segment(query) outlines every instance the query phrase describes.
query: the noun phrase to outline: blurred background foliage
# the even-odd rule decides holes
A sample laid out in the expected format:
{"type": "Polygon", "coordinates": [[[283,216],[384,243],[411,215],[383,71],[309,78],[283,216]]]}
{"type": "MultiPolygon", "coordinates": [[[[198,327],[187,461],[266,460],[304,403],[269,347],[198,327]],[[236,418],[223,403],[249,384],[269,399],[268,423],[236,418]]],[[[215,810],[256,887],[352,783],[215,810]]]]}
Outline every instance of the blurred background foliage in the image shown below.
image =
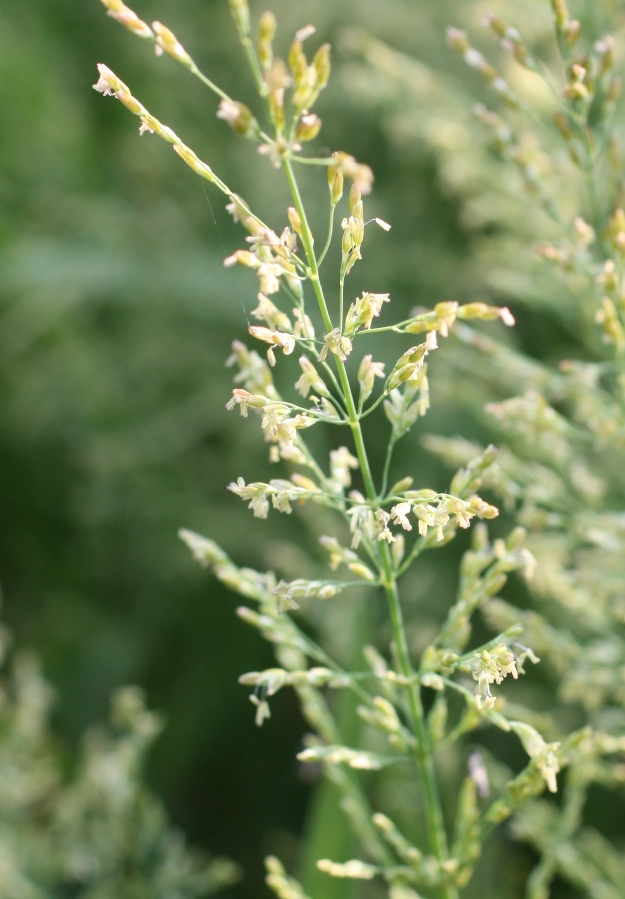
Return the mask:
{"type": "MultiPolygon", "coordinates": [[[[242,243],[218,195],[211,193],[158,141],[139,137],[125,110],[91,91],[98,60],[108,64],[159,119],[169,125],[278,231],[284,226],[287,197],[280,177],[215,116],[216,100],[169,59],[155,59],[144,45],[107,18],[97,0],[5,0],[0,11],[0,529],[0,569],[5,617],[19,645],[34,647],[58,696],[52,717],[58,741],[71,756],[85,728],[106,718],[110,692],[124,683],[141,684],[151,707],[163,710],[168,724],[149,758],[149,781],[192,842],[242,863],[247,878],[229,893],[234,897],[263,895],[261,858],[269,850],[293,862],[312,790],[293,760],[304,729],[294,697],[284,692],[274,704],[270,724],[257,731],[239,673],[272,665],[270,649],[234,616],[234,598],[195,568],[175,534],[181,524],[215,538],[239,563],[291,572],[310,564],[295,545],[306,523],[273,516],[259,527],[224,488],[240,474],[264,480],[270,466],[259,433],[224,411],[232,374],[223,366],[233,338],[244,339],[256,289],[253,274],[223,269],[222,259],[242,243]]],[[[367,211],[393,223],[392,238],[368,231],[365,264],[354,272],[350,290],[391,291],[396,315],[449,298],[511,304],[520,322],[514,334],[499,335],[540,360],[562,358],[575,344],[576,312],[560,279],[533,258],[532,245],[552,233],[548,217],[523,201],[517,177],[488,154],[488,137],[472,119],[471,104],[483,94],[479,76],[467,73],[444,43],[449,23],[478,30],[486,8],[503,11],[547,54],[550,13],[547,3],[404,0],[279,0],[270,5],[278,17],[283,51],[295,29],[311,21],[334,46],[335,76],[318,107],[324,121],[320,152],[341,148],[373,166],[377,180],[367,211]]],[[[224,0],[136,0],[137,14],[169,24],[204,71],[236,98],[252,104],[253,93],[224,0]]],[[[431,367],[433,410],[398,454],[397,469],[415,472],[417,486],[446,487],[448,472],[418,444],[423,432],[489,440],[480,410],[487,393],[440,354],[431,367]]],[[[417,601],[439,597],[443,611],[452,601],[460,539],[420,567],[417,601]]],[[[306,172],[303,181],[314,226],[325,227],[326,190],[323,173],[306,172]]],[[[598,36],[617,5],[605,0],[574,10],[598,36]]],[[[516,896],[529,862],[518,849],[499,886],[501,896],[516,896]]],[[[387,435],[372,427],[368,436],[379,465],[387,435]]],[[[425,608],[418,618],[423,631],[432,612],[425,608]]]]}

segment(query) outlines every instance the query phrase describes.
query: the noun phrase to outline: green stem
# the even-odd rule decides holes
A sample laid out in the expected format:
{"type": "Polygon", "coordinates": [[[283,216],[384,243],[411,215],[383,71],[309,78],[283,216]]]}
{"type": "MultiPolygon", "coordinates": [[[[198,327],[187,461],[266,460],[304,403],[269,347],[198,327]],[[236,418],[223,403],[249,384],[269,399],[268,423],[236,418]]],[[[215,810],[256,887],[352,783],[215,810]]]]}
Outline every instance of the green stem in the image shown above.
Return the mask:
{"type": "MultiPolygon", "coordinates": [[[[424,793],[426,818],[431,848],[437,859],[441,861],[449,857],[449,853],[430,740],[422,705],[419,685],[415,684],[407,688],[408,698],[408,711],[411,725],[417,740],[415,759],[420,775],[424,793]]],[[[383,584],[387,600],[400,673],[409,679],[414,679],[415,673],[410,658],[402,612],[389,545],[384,541],[380,544],[383,584]]],[[[377,505],[377,495],[372,477],[361,428],[358,419],[351,389],[344,364],[337,360],[339,375],[344,391],[353,436],[367,495],[372,505],[377,505]]],[[[457,899],[458,893],[454,886],[449,885],[441,888],[441,899],[457,899]]]]}
{"type": "Polygon", "coordinates": [[[249,34],[241,33],[240,38],[248,59],[249,64],[259,93],[261,97],[265,98],[267,94],[267,87],[264,81],[259,62],[251,38],[249,34]]]}
{"type": "Polygon", "coordinates": [[[292,160],[300,164],[328,167],[336,163],[336,159],[329,157],[318,158],[314,157],[304,157],[296,155],[291,155],[292,160]]]}
{"type": "Polygon", "coordinates": [[[345,275],[343,274],[340,280],[339,297],[339,327],[341,328],[341,332],[343,333],[344,323],[344,291],[345,275]]]}
{"type": "Polygon", "coordinates": [[[318,303],[325,328],[328,333],[333,329],[332,323],[320,282],[317,262],[313,247],[314,242],[297,182],[295,178],[291,162],[288,157],[283,157],[283,167],[295,206],[300,217],[302,225],[302,242],[309,266],[309,275],[318,303]]]}
{"type": "MultiPolygon", "coordinates": [[[[189,71],[222,100],[233,104],[236,102],[201,71],[193,61],[191,65],[187,67],[189,71]]],[[[273,139],[265,132],[261,128],[258,133],[264,142],[271,145],[275,143],[273,139]]]]}
{"type": "MultiPolygon", "coordinates": [[[[419,685],[414,685],[408,689],[409,715],[417,741],[415,756],[420,773],[424,792],[426,817],[432,851],[439,861],[448,858],[449,853],[430,740],[423,709],[419,685]]],[[[394,577],[385,587],[400,672],[407,677],[414,677],[414,670],[410,659],[402,613],[396,583],[394,577]]],[[[442,899],[457,899],[458,893],[454,886],[449,885],[441,888],[442,899]]],[[[382,555],[386,570],[392,572],[390,553],[387,546],[382,555]]]]}
{"type": "Polygon", "coordinates": [[[331,204],[330,210],[330,214],[328,232],[327,239],[324,247],[319,257],[317,265],[319,266],[321,265],[327,253],[330,246],[333,234],[334,216],[335,216],[336,204],[331,204]]]}
{"type": "Polygon", "coordinates": [[[384,465],[381,492],[381,497],[385,497],[387,491],[389,472],[396,440],[394,433],[393,433],[389,441],[384,465]]]}
{"type": "Polygon", "coordinates": [[[384,391],[372,405],[365,411],[359,412],[359,420],[363,419],[369,415],[388,397],[389,393],[388,391],[384,391]]]}
{"type": "Polygon", "coordinates": [[[190,66],[188,66],[190,72],[194,75],[201,81],[214,93],[223,100],[230,103],[234,102],[231,97],[227,94],[217,85],[210,79],[202,73],[193,61],[190,66]]]}
{"type": "Polygon", "coordinates": [[[340,386],[333,371],[325,360],[321,365],[329,376],[336,391],[337,396],[332,395],[329,399],[333,402],[335,402],[342,412],[346,413],[342,397],[340,395],[340,386]]]}
{"type": "MultiPolygon", "coordinates": [[[[420,774],[424,793],[426,818],[431,848],[437,859],[442,861],[448,858],[449,852],[431,747],[422,704],[419,686],[416,682],[407,689],[409,719],[417,740],[415,759],[420,774]]],[[[415,679],[415,672],[411,663],[394,569],[389,546],[384,540],[380,545],[382,583],[386,594],[400,673],[409,679],[415,679]]],[[[310,277],[318,302],[322,318],[327,331],[332,330],[332,323],[319,277],[318,266],[313,247],[313,239],[290,160],[284,157],[283,166],[294,202],[302,223],[302,241],[308,262],[310,277]]],[[[344,363],[335,359],[364,485],[371,507],[378,506],[378,499],[355,403],[344,363]]],[[[440,888],[441,899],[458,899],[457,889],[451,885],[440,888]]]]}

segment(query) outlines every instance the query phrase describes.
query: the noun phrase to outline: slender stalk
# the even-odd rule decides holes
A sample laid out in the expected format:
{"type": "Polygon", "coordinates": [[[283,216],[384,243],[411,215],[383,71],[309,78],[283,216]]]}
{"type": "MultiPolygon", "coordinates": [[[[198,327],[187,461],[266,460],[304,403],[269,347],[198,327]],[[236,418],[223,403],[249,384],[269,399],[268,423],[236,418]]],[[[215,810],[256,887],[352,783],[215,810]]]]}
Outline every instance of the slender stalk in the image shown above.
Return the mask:
{"type": "Polygon", "coordinates": [[[345,276],[343,273],[340,280],[339,297],[339,326],[343,332],[344,312],[344,290],[345,276]]]}
{"type": "MultiPolygon", "coordinates": [[[[194,62],[189,68],[190,72],[199,79],[202,83],[223,100],[229,103],[234,103],[231,97],[227,94],[201,71],[194,62]]],[[[264,142],[273,146],[274,142],[273,139],[265,132],[260,129],[258,133],[264,142]]]]}
{"type": "Polygon", "coordinates": [[[381,395],[378,398],[366,411],[359,413],[359,421],[365,418],[373,412],[389,395],[389,391],[383,391],[381,395]]]}
{"type": "MultiPolygon", "coordinates": [[[[422,704],[419,685],[415,683],[407,689],[409,719],[417,741],[415,760],[420,774],[424,792],[426,818],[432,851],[438,860],[449,858],[448,846],[429,737],[422,704]]],[[[397,584],[389,547],[386,542],[381,542],[380,549],[382,583],[387,599],[400,673],[412,680],[415,674],[410,658],[397,584]]],[[[319,277],[312,236],[290,160],[285,157],[283,166],[295,205],[302,223],[302,242],[307,258],[311,280],[318,302],[324,325],[328,331],[332,330],[332,323],[319,277]]],[[[379,503],[355,403],[344,363],[337,358],[336,363],[352,433],[367,496],[373,508],[379,503]]],[[[458,893],[454,886],[444,886],[440,890],[441,899],[457,899],[458,893]]]]}
{"type": "MultiPolygon", "coordinates": [[[[438,860],[448,859],[449,852],[430,741],[422,705],[419,685],[415,683],[407,689],[409,718],[417,743],[415,758],[424,790],[426,817],[431,848],[438,860]]],[[[380,549],[382,568],[383,585],[387,600],[392,630],[400,671],[407,679],[414,679],[415,673],[410,658],[402,612],[389,546],[386,542],[381,542],[380,549]]],[[[344,364],[337,360],[340,379],[344,388],[346,404],[350,415],[350,423],[367,495],[372,505],[377,504],[377,496],[360,424],[358,420],[351,389],[344,364]]],[[[452,886],[441,887],[441,899],[457,899],[458,895],[456,888],[452,886]]]]}
{"type": "Polygon", "coordinates": [[[190,72],[194,75],[201,81],[214,93],[221,99],[230,103],[234,102],[226,92],[225,92],[209,78],[201,72],[194,62],[188,67],[190,72]]]}
{"type": "Polygon", "coordinates": [[[320,282],[317,262],[313,246],[314,242],[299,189],[289,157],[283,157],[283,167],[295,206],[302,222],[302,242],[309,266],[309,275],[319,306],[324,326],[327,332],[332,330],[332,323],[320,282]]]}
{"type": "Polygon", "coordinates": [[[335,164],[336,160],[331,157],[324,157],[320,158],[310,157],[304,157],[297,155],[291,155],[291,160],[301,164],[329,167],[331,165],[335,164]]]}
{"type": "Polygon", "coordinates": [[[326,255],[331,244],[336,206],[333,202],[331,205],[327,240],[318,260],[318,266],[321,265],[326,255]]]}
{"type": "MultiPolygon", "coordinates": [[[[449,856],[448,846],[429,737],[422,705],[419,684],[414,684],[407,689],[409,718],[417,743],[415,758],[420,775],[424,792],[426,817],[431,848],[437,859],[444,860],[449,856]]],[[[402,612],[389,546],[386,542],[382,542],[380,548],[384,589],[387,599],[392,630],[400,672],[405,678],[413,679],[415,674],[410,658],[402,612]]],[[[351,426],[367,494],[372,504],[377,503],[377,496],[371,473],[360,424],[357,418],[351,426]]],[[[342,381],[345,387],[348,410],[355,417],[356,412],[344,364],[337,362],[342,381]]],[[[448,886],[441,889],[442,899],[457,899],[458,894],[455,887],[448,886]]]]}
{"type": "MultiPolygon", "coordinates": [[[[448,858],[449,852],[430,740],[423,709],[419,685],[408,687],[409,715],[417,741],[415,756],[421,777],[424,792],[426,817],[432,851],[439,861],[448,858]]],[[[400,670],[407,677],[413,677],[414,671],[409,654],[401,606],[394,575],[389,583],[385,584],[385,590],[388,602],[392,628],[400,670]]],[[[454,885],[441,888],[441,896],[445,899],[457,899],[458,892],[454,885]]],[[[393,575],[389,549],[386,545],[382,554],[385,569],[393,575]]]]}
{"type": "Polygon", "coordinates": [[[340,387],[335,374],[330,366],[329,366],[325,360],[321,365],[330,378],[338,396],[332,398],[333,402],[335,399],[342,412],[346,412],[341,394],[340,387]]]}
{"type": "MultiPolygon", "coordinates": [[[[424,792],[426,817],[431,848],[437,859],[444,860],[449,856],[448,846],[429,736],[422,705],[419,685],[415,683],[407,689],[409,718],[417,743],[415,758],[420,775],[424,792]]],[[[383,585],[387,600],[392,630],[400,671],[406,678],[413,679],[415,674],[410,658],[402,612],[389,546],[385,541],[380,545],[383,574],[383,585]]],[[[351,427],[367,493],[372,505],[377,499],[360,424],[356,419],[351,427]]],[[[348,410],[355,415],[355,410],[351,390],[343,364],[339,362],[340,372],[344,377],[348,410]]],[[[454,886],[441,887],[441,899],[457,899],[458,893],[454,886]]]]}
{"type": "Polygon", "coordinates": [[[249,34],[240,33],[240,39],[246,53],[251,70],[260,96],[264,98],[267,96],[267,87],[264,81],[263,76],[253,43],[249,34]]]}
{"type": "Polygon", "coordinates": [[[384,466],[382,484],[380,493],[381,497],[385,497],[387,490],[389,473],[396,440],[395,434],[393,433],[389,441],[384,466]]]}

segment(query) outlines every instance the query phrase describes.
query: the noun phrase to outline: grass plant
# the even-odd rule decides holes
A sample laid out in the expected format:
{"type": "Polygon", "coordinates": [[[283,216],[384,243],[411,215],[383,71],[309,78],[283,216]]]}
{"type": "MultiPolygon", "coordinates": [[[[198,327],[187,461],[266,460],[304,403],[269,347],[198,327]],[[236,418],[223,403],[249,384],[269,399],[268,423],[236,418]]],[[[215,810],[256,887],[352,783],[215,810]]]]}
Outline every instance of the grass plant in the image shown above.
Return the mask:
{"type": "MultiPolygon", "coordinates": [[[[506,169],[506,189],[536,206],[546,239],[539,244],[536,265],[553,265],[571,303],[550,308],[577,339],[580,354],[549,367],[517,351],[505,334],[516,320],[504,303],[444,301],[394,322],[390,293],[365,291],[354,297],[349,276],[362,259],[367,230],[381,228],[392,241],[391,224],[366,211],[374,179],[372,169],[345,152],[307,153],[322,123],[313,108],[330,77],[330,47],[324,43],[307,56],[316,30],[303,22],[283,59],[274,54],[275,17],[266,11],[253,26],[246,0],[230,0],[230,9],[265,119],[212,83],[165,25],[143,21],[120,0],[102,0],[111,17],[187,69],[220,99],[216,114],[282,173],[291,203],[276,228],[265,222],[183,140],[148,110],[116,74],[100,63],[96,91],[115,97],[140,120],[139,131],[163,138],[192,170],[228,199],[228,210],[246,233],[246,245],[225,258],[258,276],[258,294],[249,333],[265,355],[237,341],[227,362],[236,370],[228,409],[259,422],[278,476],[265,482],[239,479],[228,486],[259,517],[300,514],[326,530],[313,536],[328,554],[328,570],[314,577],[283,578],[237,566],[211,537],[180,531],[196,559],[247,602],[237,613],[274,645],[277,667],[243,674],[259,726],[271,717],[270,700],[284,687],[294,687],[310,730],[298,760],[324,773],[356,838],[354,857],[314,858],[325,882],[308,870],[296,881],[275,856],[267,859],[267,882],[281,899],[358,894],[404,899],[469,895],[472,877],[490,833],[511,818],[513,835],[534,847],[538,861],[524,886],[529,899],[546,898],[558,877],[589,897],[621,896],[624,866],[615,844],[583,822],[586,799],[596,784],[618,790],[623,784],[625,636],[623,632],[623,397],[625,389],[625,218],[617,121],[619,87],[613,42],[571,16],[563,0],[552,0],[553,52],[546,58],[498,15],[488,14],[486,25],[516,69],[516,82],[540,78],[549,101],[534,105],[461,29],[450,28],[447,41],[492,92],[494,109],[481,102],[474,111],[506,169]],[[425,445],[458,468],[445,492],[414,483],[418,470],[393,474],[395,447],[430,409],[429,378],[441,366],[441,377],[467,386],[467,405],[484,396],[500,449],[458,439],[427,438],[425,445]],[[471,547],[462,555],[455,598],[430,593],[429,600],[445,610],[438,630],[426,641],[416,639],[411,597],[424,555],[447,545],[466,529],[472,531],[471,547]],[[501,683],[521,677],[541,660],[553,682],[552,708],[503,701],[501,683]],[[347,660],[336,658],[321,619],[353,594],[361,612],[342,622],[358,636],[347,660]],[[513,772],[485,750],[470,748],[466,737],[491,728],[517,741],[525,763],[513,772]],[[312,168],[328,198],[327,231],[313,234],[300,174],[312,168]],[[372,421],[388,430],[387,458],[373,470],[365,432],[372,421]],[[499,595],[514,571],[527,580],[527,608],[521,608],[499,595]],[[332,431],[330,458],[319,456],[312,427],[332,431]],[[278,364],[295,384],[279,392],[272,372],[278,364]],[[498,528],[495,496],[516,527],[498,528]],[[379,360],[392,339],[391,362],[379,360]],[[387,801],[403,791],[413,802],[387,801]]],[[[409,84],[412,68],[399,54],[364,34],[351,34],[350,44],[368,65],[409,84]]],[[[448,140],[439,150],[449,160],[455,148],[448,140]]]]}

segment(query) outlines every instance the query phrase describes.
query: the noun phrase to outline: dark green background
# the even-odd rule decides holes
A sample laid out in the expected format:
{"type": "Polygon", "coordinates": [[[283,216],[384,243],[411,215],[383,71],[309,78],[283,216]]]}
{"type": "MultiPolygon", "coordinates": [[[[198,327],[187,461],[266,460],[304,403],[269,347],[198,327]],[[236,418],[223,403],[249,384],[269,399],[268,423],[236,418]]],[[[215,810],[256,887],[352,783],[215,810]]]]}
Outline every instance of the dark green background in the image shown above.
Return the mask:
{"type": "MultiPolygon", "coordinates": [[[[270,649],[233,615],[237,600],[196,567],[175,534],[181,524],[216,538],[239,563],[288,568],[299,563],[291,544],[305,527],[281,516],[259,524],[224,487],[239,474],[251,480],[271,475],[258,426],[225,412],[231,374],[223,367],[233,338],[244,339],[257,288],[251,273],[223,269],[222,259],[242,244],[242,235],[224,211],[223,197],[200,182],[157,138],[137,136],[137,122],[119,104],[92,91],[99,60],[110,66],[153,113],[170,126],[276,229],[284,227],[287,198],[280,176],[215,117],[216,100],[186,72],[108,19],[97,0],[4,0],[0,10],[0,566],[5,617],[20,644],[35,646],[59,695],[54,726],[70,747],[89,724],[105,717],[110,690],[129,681],[145,686],[151,706],[166,711],[169,723],[152,756],[149,777],[193,842],[240,860],[249,874],[231,896],[261,896],[262,856],[269,850],[294,863],[310,790],[294,762],[304,728],[294,697],[283,691],[272,705],[272,721],[259,731],[238,674],[272,664],[270,649]]],[[[402,116],[402,97],[385,96],[360,104],[340,37],[344,26],[357,24],[444,72],[460,70],[444,41],[444,26],[464,17],[469,3],[455,0],[286,1],[272,4],[281,24],[277,46],[283,53],[294,30],[312,20],[335,45],[335,79],[318,106],[324,122],[319,151],[342,148],[373,166],[377,187],[365,211],[393,222],[391,235],[367,231],[366,262],[353,275],[350,290],[392,291],[394,316],[450,298],[484,298],[471,255],[490,230],[461,223],[455,199],[440,189],[435,160],[423,144],[390,140],[386,121],[402,116]]],[[[204,71],[232,94],[254,105],[251,83],[223,0],[141,0],[137,13],[169,24],[204,71]]],[[[479,423],[438,392],[433,373],[434,410],[418,430],[481,437],[479,423]]],[[[447,477],[418,446],[417,434],[399,452],[398,474],[417,473],[417,486],[444,487],[447,477]]],[[[450,550],[437,576],[426,566],[421,575],[445,608],[453,596],[455,550],[450,550]]],[[[303,183],[315,226],[326,220],[324,173],[306,172],[303,183]]],[[[521,320],[519,332],[533,352],[550,354],[556,326],[546,317],[539,336],[521,320]]],[[[369,427],[375,466],[383,460],[386,432],[369,427]]],[[[319,436],[316,445],[326,452],[331,435],[319,436]]]]}

